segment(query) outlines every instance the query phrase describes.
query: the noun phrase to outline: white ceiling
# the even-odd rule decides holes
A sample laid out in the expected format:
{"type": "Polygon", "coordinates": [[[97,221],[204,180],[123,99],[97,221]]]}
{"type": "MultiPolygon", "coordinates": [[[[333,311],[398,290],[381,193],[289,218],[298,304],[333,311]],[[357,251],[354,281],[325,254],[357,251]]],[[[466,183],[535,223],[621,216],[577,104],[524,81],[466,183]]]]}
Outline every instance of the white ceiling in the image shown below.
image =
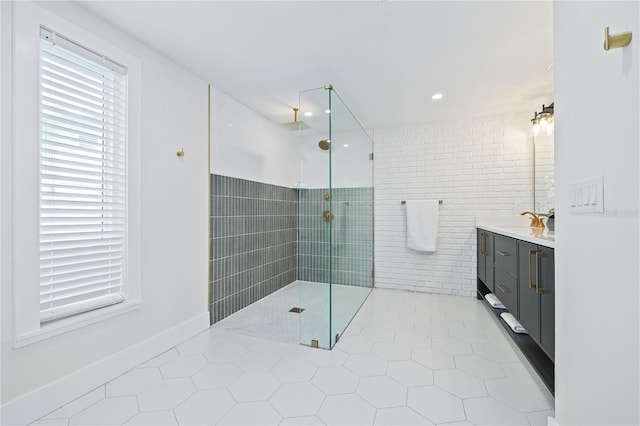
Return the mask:
{"type": "Polygon", "coordinates": [[[298,91],[331,83],[365,128],[376,128],[516,111],[541,110],[541,104],[552,102],[552,1],[513,1],[491,2],[426,1],[418,2],[390,1],[315,2],[177,1],[78,1],[81,6],[123,31],[140,40],[277,124],[293,120],[291,108],[298,104],[298,91]],[[431,101],[431,94],[442,91],[444,99],[439,102],[431,101]]]}

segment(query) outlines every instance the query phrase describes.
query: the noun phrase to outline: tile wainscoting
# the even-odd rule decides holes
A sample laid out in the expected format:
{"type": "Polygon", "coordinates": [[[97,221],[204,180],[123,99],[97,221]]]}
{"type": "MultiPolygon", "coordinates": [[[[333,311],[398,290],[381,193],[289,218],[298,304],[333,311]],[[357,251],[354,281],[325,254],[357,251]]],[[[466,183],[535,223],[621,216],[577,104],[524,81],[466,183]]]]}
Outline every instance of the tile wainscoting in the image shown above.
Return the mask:
{"type": "Polygon", "coordinates": [[[211,322],[214,323],[297,280],[326,283],[330,282],[329,267],[329,244],[332,252],[331,281],[336,284],[372,288],[373,256],[373,188],[334,188],[330,207],[336,216],[332,221],[332,237],[329,243],[329,223],[322,220],[322,212],[329,209],[330,203],[323,198],[328,189],[295,189],[218,175],[211,175],[211,213],[210,262],[211,322]]]}
{"type": "Polygon", "coordinates": [[[296,280],[297,268],[297,205],[297,190],[289,188],[218,175],[211,175],[211,212],[210,265],[211,323],[216,322],[296,280]]]}
{"type": "Polygon", "coordinates": [[[298,279],[305,281],[328,283],[331,275],[331,282],[335,284],[365,287],[372,287],[373,257],[373,188],[333,188],[331,201],[323,199],[329,189],[299,189],[299,250],[298,279]],[[330,209],[334,214],[331,232],[331,241],[329,241],[328,222],[323,221],[322,212],[330,209]]]}

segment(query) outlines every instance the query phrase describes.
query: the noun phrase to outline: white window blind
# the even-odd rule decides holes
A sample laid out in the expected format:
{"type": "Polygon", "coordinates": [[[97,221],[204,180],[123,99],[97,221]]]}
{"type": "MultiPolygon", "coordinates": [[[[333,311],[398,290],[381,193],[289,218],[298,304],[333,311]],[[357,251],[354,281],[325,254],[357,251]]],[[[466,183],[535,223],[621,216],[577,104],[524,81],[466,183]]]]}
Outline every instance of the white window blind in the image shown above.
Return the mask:
{"type": "Polygon", "coordinates": [[[40,45],[40,169],[39,192],[40,320],[44,322],[123,302],[126,272],[127,222],[127,161],[126,157],[127,129],[127,71],[125,67],[42,26],[40,45]]]}

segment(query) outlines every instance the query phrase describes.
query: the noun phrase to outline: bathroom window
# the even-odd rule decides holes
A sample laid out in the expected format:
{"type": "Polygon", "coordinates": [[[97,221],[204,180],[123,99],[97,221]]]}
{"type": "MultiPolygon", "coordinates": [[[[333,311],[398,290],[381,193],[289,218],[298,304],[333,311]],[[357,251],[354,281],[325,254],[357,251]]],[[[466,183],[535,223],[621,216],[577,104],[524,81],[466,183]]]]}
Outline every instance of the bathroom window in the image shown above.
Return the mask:
{"type": "Polygon", "coordinates": [[[40,27],[39,104],[39,270],[40,322],[44,323],[124,302],[126,293],[127,245],[127,71],[126,67],[45,27],[40,27]]]}

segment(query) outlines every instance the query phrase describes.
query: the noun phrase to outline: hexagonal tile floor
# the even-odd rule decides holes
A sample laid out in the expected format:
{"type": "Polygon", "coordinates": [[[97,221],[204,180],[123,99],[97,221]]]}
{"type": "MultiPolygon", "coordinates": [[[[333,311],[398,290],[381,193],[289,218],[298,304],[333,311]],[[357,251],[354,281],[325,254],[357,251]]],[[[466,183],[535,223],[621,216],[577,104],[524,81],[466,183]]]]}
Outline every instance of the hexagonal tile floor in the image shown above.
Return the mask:
{"type": "MultiPolygon", "coordinates": [[[[497,322],[476,299],[390,290],[375,289],[352,322],[343,339],[330,351],[262,338],[232,330],[233,316],[226,318],[224,327],[216,325],[36,421],[32,425],[215,424],[264,424],[268,425],[329,424],[434,424],[452,422],[459,424],[547,424],[547,417],[555,415],[553,398],[497,322]]],[[[261,301],[242,311],[242,323],[255,310],[256,324],[269,305],[261,301]]]]}

